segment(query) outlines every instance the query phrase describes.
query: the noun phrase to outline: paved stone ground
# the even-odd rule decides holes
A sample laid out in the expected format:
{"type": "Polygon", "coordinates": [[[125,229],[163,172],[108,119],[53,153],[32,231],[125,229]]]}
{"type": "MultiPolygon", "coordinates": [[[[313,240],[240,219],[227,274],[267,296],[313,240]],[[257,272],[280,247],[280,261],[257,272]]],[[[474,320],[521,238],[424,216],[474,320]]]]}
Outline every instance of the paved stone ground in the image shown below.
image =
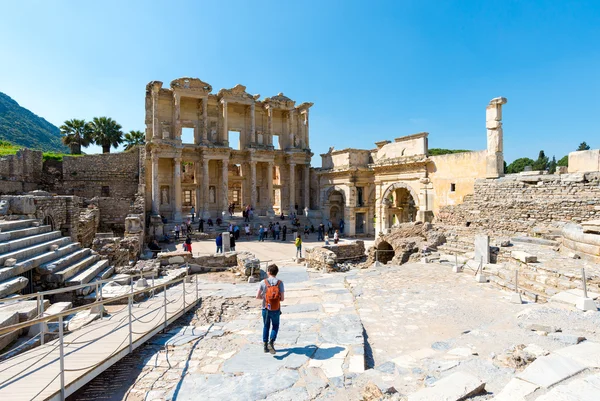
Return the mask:
{"type": "MultiPolygon", "coordinates": [[[[511,304],[509,294],[489,284],[477,284],[470,273],[453,274],[449,267],[437,264],[416,264],[325,274],[284,262],[279,276],[287,285],[276,355],[263,354],[261,340],[260,301],[253,299],[257,284],[238,283],[233,275],[228,282],[216,282],[213,275],[206,275],[201,290],[205,297],[200,308],[179,321],[168,335],[159,336],[82,389],[72,400],[288,400],[361,400],[366,383],[372,382],[384,391],[393,387],[398,393],[385,395],[386,399],[429,399],[420,394],[425,390],[443,392],[442,384],[467,374],[485,382],[487,392],[472,399],[518,400],[526,392],[528,400],[551,400],[554,394],[591,394],[599,383],[594,371],[600,368],[600,350],[591,341],[600,342],[600,313],[578,311],[561,304],[511,304]],[[539,357],[535,362],[528,361],[521,366],[506,366],[507,350],[521,343],[539,357]],[[550,376],[562,379],[551,387],[529,383],[550,376]],[[579,351],[564,351],[578,336],[591,340],[575,346],[579,351]],[[562,333],[547,333],[542,326],[533,332],[530,326],[535,324],[562,329],[562,333]],[[581,361],[581,354],[594,356],[592,362],[581,361]]],[[[270,244],[250,243],[254,247],[274,247],[270,244]]]]}

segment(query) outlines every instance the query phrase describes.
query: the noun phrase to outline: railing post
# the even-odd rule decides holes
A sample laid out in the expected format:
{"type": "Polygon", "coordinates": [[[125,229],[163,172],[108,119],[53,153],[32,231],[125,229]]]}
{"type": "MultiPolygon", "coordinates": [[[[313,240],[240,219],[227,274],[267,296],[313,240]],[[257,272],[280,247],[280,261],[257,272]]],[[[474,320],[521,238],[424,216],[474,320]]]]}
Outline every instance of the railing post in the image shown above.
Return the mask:
{"type": "MultiPolygon", "coordinates": [[[[154,272],[152,272],[151,279],[151,286],[154,287],[154,272]]],[[[152,297],[156,296],[155,295],[155,289],[153,289],[152,292],[152,297]]]]}
{"type": "Polygon", "coordinates": [[[186,289],[187,273],[183,280],[182,285],[183,283],[183,311],[185,314],[186,304],[186,289]]]}
{"type": "Polygon", "coordinates": [[[585,272],[585,268],[581,268],[582,276],[583,297],[586,298],[588,298],[587,289],[586,277],[585,272]]]}
{"type": "Polygon", "coordinates": [[[133,336],[132,329],[132,310],[133,296],[131,293],[129,296],[128,308],[129,316],[129,353],[132,353],[133,350],[132,345],[132,334],[133,336]]]}
{"type": "MultiPolygon", "coordinates": [[[[46,323],[44,322],[42,323],[41,324],[40,330],[41,334],[40,335],[41,345],[44,345],[45,343],[45,327],[46,323]]],[[[43,296],[40,296],[40,317],[43,316],[44,312],[44,301],[43,296]]]]}
{"type": "Polygon", "coordinates": [[[378,262],[378,250],[375,250],[375,261],[378,262]]]}
{"type": "Polygon", "coordinates": [[[61,400],[64,401],[65,399],[65,379],[64,375],[65,371],[64,364],[64,348],[63,323],[63,319],[62,315],[58,317],[59,333],[59,353],[60,359],[59,357],[60,363],[60,381],[61,387],[60,385],[61,400]]]}
{"type": "Polygon", "coordinates": [[[99,285],[97,281],[95,284],[95,285],[96,303],[99,299],[99,285]]]}
{"type": "Polygon", "coordinates": [[[167,326],[167,288],[166,283],[163,288],[164,298],[164,329],[166,332],[167,326]]]}
{"type": "Polygon", "coordinates": [[[198,279],[199,275],[197,274],[196,273],[196,278],[195,282],[196,286],[196,303],[198,302],[199,298],[199,292],[198,279]]]}

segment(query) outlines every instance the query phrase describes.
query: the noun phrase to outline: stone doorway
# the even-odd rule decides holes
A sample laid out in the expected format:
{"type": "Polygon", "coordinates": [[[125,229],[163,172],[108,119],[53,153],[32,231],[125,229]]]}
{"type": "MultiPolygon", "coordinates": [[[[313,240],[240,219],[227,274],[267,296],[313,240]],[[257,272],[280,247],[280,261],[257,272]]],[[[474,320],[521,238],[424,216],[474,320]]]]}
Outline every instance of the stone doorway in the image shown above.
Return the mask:
{"type": "Polygon", "coordinates": [[[366,220],[365,213],[356,213],[355,218],[356,216],[355,223],[355,233],[358,234],[364,234],[365,232],[366,220]]]}
{"type": "Polygon", "coordinates": [[[412,222],[416,221],[418,208],[414,198],[410,191],[406,188],[394,188],[389,194],[386,200],[388,205],[387,212],[387,216],[388,228],[395,227],[403,223],[412,222]]]}
{"type": "Polygon", "coordinates": [[[328,197],[329,209],[329,220],[331,221],[334,228],[339,228],[339,224],[340,220],[344,219],[344,196],[342,192],[335,190],[330,193],[328,197]]]}

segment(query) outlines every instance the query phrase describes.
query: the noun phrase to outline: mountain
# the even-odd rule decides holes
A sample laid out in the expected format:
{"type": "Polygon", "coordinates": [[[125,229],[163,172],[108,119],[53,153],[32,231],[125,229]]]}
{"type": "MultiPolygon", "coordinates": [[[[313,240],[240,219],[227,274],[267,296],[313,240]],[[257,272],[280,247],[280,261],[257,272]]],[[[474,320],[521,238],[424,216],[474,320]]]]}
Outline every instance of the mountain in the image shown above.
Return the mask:
{"type": "Polygon", "coordinates": [[[59,128],[50,123],[43,118],[22,107],[10,97],[0,91],[0,140],[5,140],[17,145],[40,150],[68,153],[68,148],[62,144],[60,131],[59,128]]]}

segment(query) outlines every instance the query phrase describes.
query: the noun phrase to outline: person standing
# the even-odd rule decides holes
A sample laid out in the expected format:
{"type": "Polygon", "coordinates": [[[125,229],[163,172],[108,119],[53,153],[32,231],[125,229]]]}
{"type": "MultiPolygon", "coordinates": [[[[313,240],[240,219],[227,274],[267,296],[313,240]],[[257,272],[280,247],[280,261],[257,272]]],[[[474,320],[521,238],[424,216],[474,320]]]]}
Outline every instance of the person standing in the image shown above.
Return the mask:
{"type": "Polygon", "coordinates": [[[337,244],[339,240],[339,234],[338,230],[335,230],[334,237],[334,244],[337,244]]]}
{"type": "Polygon", "coordinates": [[[175,235],[175,239],[178,240],[179,240],[180,236],[180,226],[177,224],[176,223],[174,227],[175,235]]]}
{"type": "Polygon", "coordinates": [[[230,251],[235,251],[235,235],[232,233],[230,233],[230,251]]]}
{"type": "Polygon", "coordinates": [[[345,224],[343,219],[340,219],[339,226],[339,230],[342,235],[344,231],[345,224]]]}
{"type": "Polygon", "coordinates": [[[295,242],[296,250],[296,258],[297,260],[301,258],[302,258],[302,237],[300,232],[298,232],[295,242]]]}
{"type": "Polygon", "coordinates": [[[280,238],[280,232],[281,226],[280,228],[279,222],[277,222],[274,227],[274,240],[279,240],[280,238]]]}
{"type": "Polygon", "coordinates": [[[327,221],[328,229],[328,233],[330,237],[333,233],[333,228],[331,220],[329,220],[327,221]]]}
{"type": "Polygon", "coordinates": [[[324,234],[325,228],[323,224],[324,223],[320,223],[318,229],[318,241],[320,241],[324,240],[324,234]]]}
{"type": "Polygon", "coordinates": [[[194,206],[192,206],[190,211],[191,215],[191,221],[194,222],[195,220],[195,210],[194,206]]]}
{"type": "Polygon", "coordinates": [[[286,241],[287,229],[287,225],[284,224],[282,230],[282,241],[286,241]]]}
{"type": "Polygon", "coordinates": [[[191,253],[192,253],[192,240],[190,235],[189,234],[186,238],[185,242],[186,250],[187,251],[191,253]]]}
{"type": "Polygon", "coordinates": [[[250,230],[251,232],[249,224],[246,224],[244,229],[245,229],[246,238],[248,239],[250,236],[250,230]]]}
{"type": "Polygon", "coordinates": [[[263,241],[264,243],[264,236],[265,230],[262,224],[261,224],[259,228],[259,242],[263,241]]]}
{"type": "Polygon", "coordinates": [[[260,283],[256,298],[262,300],[263,336],[264,352],[267,353],[269,352],[274,355],[276,351],[274,347],[280,325],[281,304],[284,300],[284,285],[282,281],[277,279],[278,269],[277,265],[272,264],[267,267],[268,277],[260,283]]]}
{"type": "Polygon", "coordinates": [[[203,233],[204,231],[204,220],[205,219],[201,218],[199,220],[199,231],[203,233]]]}
{"type": "Polygon", "coordinates": [[[222,238],[222,234],[218,234],[218,235],[216,238],[216,253],[223,253],[223,247],[222,242],[223,242],[222,238]]]}

